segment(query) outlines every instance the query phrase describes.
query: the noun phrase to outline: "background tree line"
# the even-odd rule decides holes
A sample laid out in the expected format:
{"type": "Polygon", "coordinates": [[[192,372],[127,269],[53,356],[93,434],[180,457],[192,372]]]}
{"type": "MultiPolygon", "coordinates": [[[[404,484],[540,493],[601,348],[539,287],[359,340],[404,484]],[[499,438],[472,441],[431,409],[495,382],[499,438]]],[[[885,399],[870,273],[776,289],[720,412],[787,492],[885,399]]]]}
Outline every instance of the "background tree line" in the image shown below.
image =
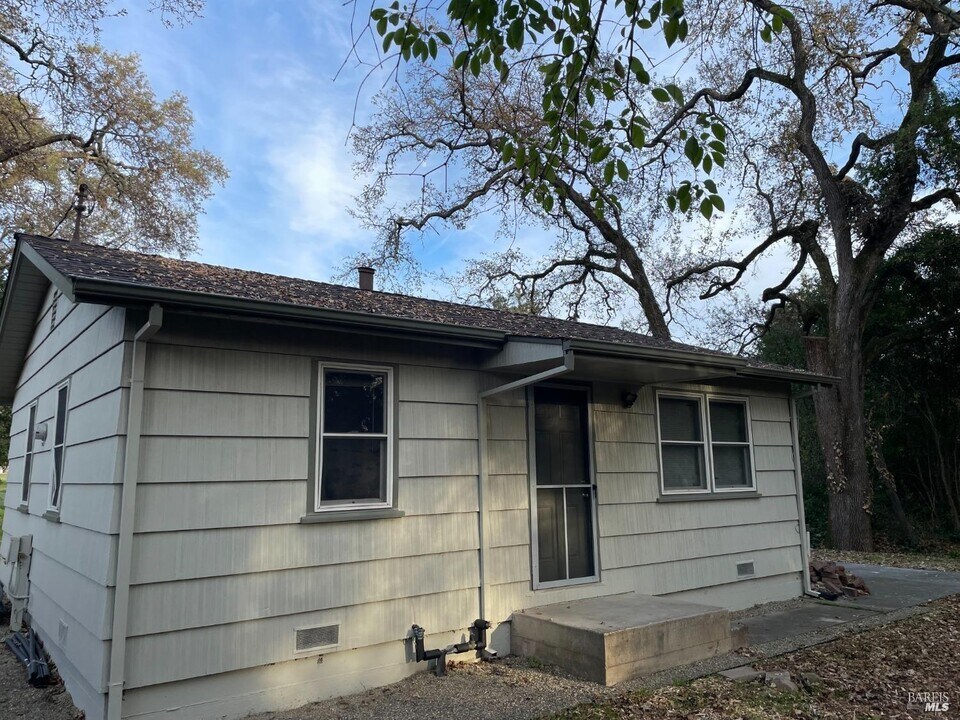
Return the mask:
{"type": "MultiPolygon", "coordinates": [[[[870,456],[876,501],[870,511],[875,527],[886,543],[916,546],[943,538],[960,541],[960,296],[960,230],[952,225],[930,230],[901,248],[883,263],[874,286],[876,302],[865,332],[866,363],[865,392],[870,456]]],[[[808,519],[816,544],[828,542],[827,512],[828,490],[822,451],[816,432],[812,404],[809,398],[800,402],[801,450],[808,519]]],[[[792,310],[781,314],[758,343],[757,356],[769,361],[803,367],[804,319],[792,310]]],[[[819,302],[821,290],[813,283],[802,288],[812,306],[819,302]]]]}

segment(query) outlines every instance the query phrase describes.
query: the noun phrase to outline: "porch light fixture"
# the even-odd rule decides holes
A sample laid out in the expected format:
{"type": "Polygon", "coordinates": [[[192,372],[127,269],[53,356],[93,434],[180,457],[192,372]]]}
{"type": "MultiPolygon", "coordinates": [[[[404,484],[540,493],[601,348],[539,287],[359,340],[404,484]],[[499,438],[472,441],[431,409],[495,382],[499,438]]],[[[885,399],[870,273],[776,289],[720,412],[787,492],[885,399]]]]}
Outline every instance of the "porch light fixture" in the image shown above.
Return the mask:
{"type": "Polygon", "coordinates": [[[630,391],[624,391],[621,395],[621,399],[623,407],[627,409],[631,408],[636,402],[638,398],[638,393],[630,391]]]}

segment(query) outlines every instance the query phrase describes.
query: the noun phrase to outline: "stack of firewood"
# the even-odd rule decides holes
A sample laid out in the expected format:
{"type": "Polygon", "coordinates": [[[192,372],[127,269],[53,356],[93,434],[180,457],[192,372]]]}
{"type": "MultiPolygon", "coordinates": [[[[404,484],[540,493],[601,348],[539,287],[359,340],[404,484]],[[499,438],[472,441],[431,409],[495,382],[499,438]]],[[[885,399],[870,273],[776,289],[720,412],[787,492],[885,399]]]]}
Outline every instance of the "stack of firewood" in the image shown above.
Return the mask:
{"type": "Polygon", "coordinates": [[[870,590],[862,579],[852,573],[848,573],[844,566],[831,562],[812,560],[809,565],[810,577],[812,589],[818,592],[826,599],[833,600],[841,597],[855,598],[870,594],[870,590]]]}

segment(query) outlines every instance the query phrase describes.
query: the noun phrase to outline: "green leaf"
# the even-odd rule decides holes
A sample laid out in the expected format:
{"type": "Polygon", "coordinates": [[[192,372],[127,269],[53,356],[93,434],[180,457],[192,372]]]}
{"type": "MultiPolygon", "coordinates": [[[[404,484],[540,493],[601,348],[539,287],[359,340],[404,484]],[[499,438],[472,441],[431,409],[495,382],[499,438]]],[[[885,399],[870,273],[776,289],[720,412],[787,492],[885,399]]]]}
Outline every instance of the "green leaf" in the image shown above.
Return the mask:
{"type": "Polygon", "coordinates": [[[631,125],[630,132],[630,144],[637,149],[642,148],[645,142],[645,132],[642,126],[639,123],[635,122],[631,125]]]}
{"type": "Polygon", "coordinates": [[[635,57],[631,56],[629,62],[631,71],[640,83],[648,84],[650,80],[649,74],[646,70],[641,60],[635,57]]]}
{"type": "Polygon", "coordinates": [[[507,34],[507,44],[511,49],[519,51],[522,47],[523,43],[524,25],[523,20],[518,18],[511,22],[507,34]]]}
{"type": "Polygon", "coordinates": [[[447,45],[451,45],[452,41],[451,37],[445,32],[441,31],[436,32],[436,36],[440,43],[447,45]]]}
{"type": "Polygon", "coordinates": [[[720,123],[715,123],[711,125],[711,129],[715,137],[722,142],[726,140],[726,128],[720,123]]]}
{"type": "Polygon", "coordinates": [[[463,50],[456,55],[454,59],[453,65],[454,69],[459,69],[463,67],[466,63],[470,56],[469,50],[463,50]]]}
{"type": "Polygon", "coordinates": [[[668,47],[673,45],[677,38],[679,29],[678,22],[674,19],[670,19],[663,24],[664,36],[668,47]]]}
{"type": "Polygon", "coordinates": [[[590,154],[590,162],[596,164],[601,162],[610,154],[612,147],[602,144],[595,147],[590,154]]]}
{"type": "Polygon", "coordinates": [[[677,200],[676,196],[671,194],[667,197],[666,201],[669,208],[672,212],[676,210],[677,204],[677,200]]]}
{"type": "Polygon", "coordinates": [[[692,136],[687,139],[687,140],[684,146],[684,153],[694,167],[699,166],[703,158],[703,149],[696,138],[692,136]]]}
{"type": "Polygon", "coordinates": [[[772,40],[772,33],[771,29],[769,25],[765,25],[763,29],[760,32],[760,36],[762,40],[766,43],[770,43],[772,40]]]}
{"type": "Polygon", "coordinates": [[[714,209],[712,204],[709,199],[704,199],[700,204],[700,212],[708,221],[711,217],[714,209]]]}
{"type": "Polygon", "coordinates": [[[608,185],[612,183],[615,173],[615,164],[612,160],[605,165],[603,174],[604,178],[604,183],[608,185]]]}
{"type": "Polygon", "coordinates": [[[622,181],[627,181],[629,177],[629,173],[628,168],[626,164],[622,159],[617,159],[617,169],[618,175],[622,181]]]}
{"type": "Polygon", "coordinates": [[[663,88],[657,88],[652,89],[652,94],[655,100],[663,103],[670,102],[671,99],[669,93],[663,88]]]}
{"type": "Polygon", "coordinates": [[[710,198],[712,203],[717,210],[722,212],[726,209],[722,197],[717,194],[713,194],[710,198]]]}
{"type": "Polygon", "coordinates": [[[678,104],[683,104],[683,96],[681,90],[674,84],[669,84],[665,86],[665,90],[669,93],[670,97],[678,104]]]}

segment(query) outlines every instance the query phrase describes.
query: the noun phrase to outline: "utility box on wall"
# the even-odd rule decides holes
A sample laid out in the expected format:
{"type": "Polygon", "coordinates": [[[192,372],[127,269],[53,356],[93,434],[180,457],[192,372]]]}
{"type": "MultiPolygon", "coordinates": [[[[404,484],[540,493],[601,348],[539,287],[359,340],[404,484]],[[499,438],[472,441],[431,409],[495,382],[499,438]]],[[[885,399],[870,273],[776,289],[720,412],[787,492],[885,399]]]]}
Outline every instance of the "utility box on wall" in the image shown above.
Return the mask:
{"type": "Polygon", "coordinates": [[[11,602],[11,609],[10,630],[15,633],[21,630],[28,597],[30,564],[32,555],[32,534],[21,536],[11,536],[5,554],[0,557],[6,565],[14,565],[9,575],[10,585],[5,591],[11,602]]]}

